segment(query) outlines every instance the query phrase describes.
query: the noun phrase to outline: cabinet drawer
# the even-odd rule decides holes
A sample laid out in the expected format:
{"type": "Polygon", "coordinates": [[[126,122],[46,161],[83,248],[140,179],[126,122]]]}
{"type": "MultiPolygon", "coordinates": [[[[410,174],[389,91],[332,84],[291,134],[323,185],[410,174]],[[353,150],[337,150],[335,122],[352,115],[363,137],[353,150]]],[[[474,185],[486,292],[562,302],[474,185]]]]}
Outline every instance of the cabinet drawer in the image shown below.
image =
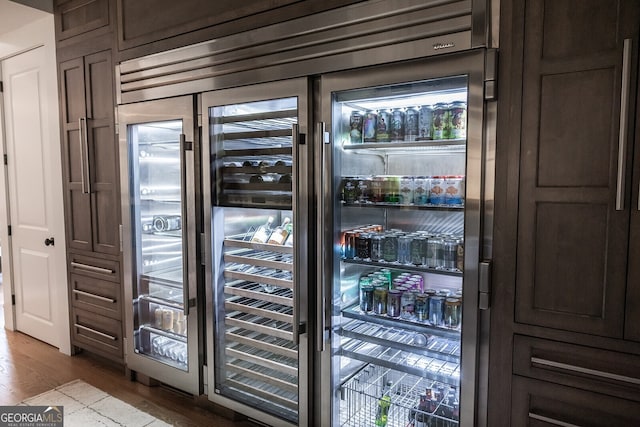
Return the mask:
{"type": "Polygon", "coordinates": [[[597,390],[601,393],[633,400],[640,401],[640,356],[587,347],[571,344],[516,335],[514,341],[513,373],[524,376],[553,382],[587,390],[597,390]]]}
{"type": "Polygon", "coordinates": [[[123,344],[122,323],[117,320],[91,312],[73,307],[72,310],[72,337],[73,345],[115,360],[123,361],[123,344]]]}
{"type": "Polygon", "coordinates": [[[95,258],[87,256],[74,254],[69,254],[69,272],[72,274],[77,274],[98,279],[111,281],[114,282],[121,282],[120,271],[120,262],[106,259],[95,258]]]}
{"type": "Polygon", "coordinates": [[[71,282],[71,300],[74,307],[99,314],[119,320],[121,320],[121,297],[120,284],[114,282],[92,278],[76,274],[71,274],[70,278],[71,282]]]}
{"type": "Polygon", "coordinates": [[[512,403],[511,426],[528,426],[532,427],[545,426],[581,427],[594,426],[634,427],[640,425],[640,406],[636,402],[587,391],[536,380],[513,376],[512,389],[512,403]]]}

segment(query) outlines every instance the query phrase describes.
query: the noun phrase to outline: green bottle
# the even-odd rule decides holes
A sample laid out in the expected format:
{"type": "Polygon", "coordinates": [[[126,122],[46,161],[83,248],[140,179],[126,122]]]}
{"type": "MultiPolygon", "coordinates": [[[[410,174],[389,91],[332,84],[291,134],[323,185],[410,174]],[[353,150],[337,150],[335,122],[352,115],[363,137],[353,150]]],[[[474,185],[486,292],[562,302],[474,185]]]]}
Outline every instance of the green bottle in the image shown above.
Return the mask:
{"type": "Polygon", "coordinates": [[[386,427],[388,419],[388,414],[391,403],[391,399],[390,394],[392,385],[392,381],[388,381],[379,400],[378,405],[375,423],[375,427],[386,427]]]}

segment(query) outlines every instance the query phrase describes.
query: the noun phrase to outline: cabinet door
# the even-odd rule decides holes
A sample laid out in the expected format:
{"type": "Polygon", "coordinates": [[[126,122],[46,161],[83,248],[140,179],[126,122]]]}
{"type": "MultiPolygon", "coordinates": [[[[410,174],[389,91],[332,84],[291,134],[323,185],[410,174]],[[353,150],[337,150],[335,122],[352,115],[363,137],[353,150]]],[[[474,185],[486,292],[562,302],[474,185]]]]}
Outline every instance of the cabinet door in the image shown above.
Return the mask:
{"type": "Polygon", "coordinates": [[[621,107],[624,40],[628,38],[636,43],[640,7],[635,0],[602,1],[596,0],[518,0],[516,7],[524,8],[524,31],[519,42],[523,53],[521,156],[520,170],[516,302],[516,321],[536,325],[611,337],[622,338],[623,330],[629,224],[630,190],[624,192],[624,184],[630,181],[629,157],[633,147],[620,143],[621,111],[630,110],[621,107]]]}
{"type": "Polygon", "coordinates": [[[86,117],[85,79],[83,58],[78,58],[60,63],[59,68],[60,90],[63,135],[63,162],[65,174],[65,201],[67,242],[68,248],[92,252],[91,199],[89,195],[85,190],[86,182],[85,166],[86,168],[84,143],[80,136],[81,128],[80,119],[86,117]]]}
{"type": "Polygon", "coordinates": [[[119,232],[118,228],[120,215],[118,188],[119,182],[117,144],[115,133],[114,103],[114,69],[112,65],[111,51],[105,51],[86,56],[84,62],[86,83],[86,113],[87,121],[86,132],[89,166],[88,176],[90,183],[92,235],[92,247],[94,252],[115,255],[119,254],[119,232]]]}

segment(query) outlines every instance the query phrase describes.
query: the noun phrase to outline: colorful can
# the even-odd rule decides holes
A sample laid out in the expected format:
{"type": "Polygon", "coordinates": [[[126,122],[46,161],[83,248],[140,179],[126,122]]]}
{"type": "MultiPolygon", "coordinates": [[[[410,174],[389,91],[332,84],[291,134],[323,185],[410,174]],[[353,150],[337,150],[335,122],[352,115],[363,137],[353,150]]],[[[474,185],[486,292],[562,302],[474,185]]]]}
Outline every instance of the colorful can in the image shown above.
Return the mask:
{"type": "Polygon", "coordinates": [[[395,108],[391,114],[391,118],[390,137],[392,141],[403,141],[405,136],[405,112],[400,108],[395,108]]]}
{"type": "Polygon", "coordinates": [[[445,195],[444,178],[440,176],[435,176],[430,179],[429,186],[429,204],[445,204],[445,195]]]}
{"type": "Polygon", "coordinates": [[[422,106],[419,111],[418,126],[418,140],[429,140],[433,139],[433,109],[429,106],[422,106]]]}
{"type": "Polygon", "coordinates": [[[411,264],[410,246],[411,248],[412,237],[407,235],[403,235],[398,237],[398,262],[401,264],[411,264]]]}
{"type": "Polygon", "coordinates": [[[356,198],[359,203],[366,203],[370,201],[372,193],[372,176],[365,176],[363,177],[358,177],[356,180],[357,185],[356,192],[356,198]]]}
{"type": "Polygon", "coordinates": [[[416,108],[408,107],[405,113],[405,124],[404,131],[405,135],[404,140],[407,141],[416,141],[419,135],[419,112],[416,108]]]}
{"type": "Polygon", "coordinates": [[[441,247],[442,243],[442,239],[436,236],[433,236],[428,238],[427,245],[425,263],[428,268],[436,268],[440,267],[440,262],[438,258],[438,253],[441,247]]]}
{"type": "Polygon", "coordinates": [[[426,176],[418,176],[414,178],[414,205],[426,205],[429,201],[430,184],[431,178],[426,176]]]}
{"type": "Polygon", "coordinates": [[[441,326],[443,323],[444,315],[443,311],[444,297],[436,296],[438,295],[429,297],[429,320],[432,325],[437,326],[441,326]]]}
{"type": "Polygon", "coordinates": [[[401,301],[403,293],[398,290],[389,290],[387,297],[387,315],[390,317],[399,317],[401,313],[401,301]]]}
{"type": "Polygon", "coordinates": [[[386,110],[379,110],[377,114],[376,137],[376,142],[390,142],[391,120],[391,114],[386,110]]]}
{"type": "Polygon", "coordinates": [[[438,103],[434,105],[433,114],[433,123],[432,127],[433,129],[432,136],[434,140],[438,140],[447,139],[449,136],[449,131],[448,114],[449,112],[448,105],[444,103],[438,103]]]}
{"type": "Polygon", "coordinates": [[[397,262],[398,258],[398,235],[391,233],[386,233],[383,246],[383,257],[384,261],[389,262],[397,262]]]}
{"type": "Polygon", "coordinates": [[[460,325],[461,317],[461,301],[457,298],[446,298],[445,302],[444,319],[444,326],[451,328],[456,328],[460,325]]]}
{"type": "Polygon", "coordinates": [[[357,233],[353,231],[348,231],[344,233],[344,246],[343,255],[345,259],[353,259],[355,256],[356,239],[357,233]]]}
{"type": "Polygon", "coordinates": [[[429,316],[428,303],[429,305],[429,295],[425,293],[419,293],[415,295],[415,315],[418,321],[427,321],[429,316]]]}
{"type": "Polygon", "coordinates": [[[385,196],[384,201],[387,203],[391,203],[395,204],[400,202],[401,177],[398,176],[389,175],[385,177],[385,196]]]}
{"type": "Polygon", "coordinates": [[[350,139],[350,144],[359,144],[363,142],[362,138],[363,126],[363,118],[362,114],[357,111],[353,111],[350,116],[350,133],[349,131],[350,139]]]}
{"type": "Polygon", "coordinates": [[[458,244],[456,239],[450,238],[444,240],[442,244],[443,257],[443,261],[442,265],[444,269],[452,271],[456,269],[457,265],[457,256],[458,244]]]}
{"type": "Polygon", "coordinates": [[[427,239],[424,237],[414,237],[412,241],[411,240],[410,253],[411,263],[415,265],[421,265],[425,264],[427,245],[427,239]]]}
{"type": "Polygon", "coordinates": [[[387,303],[388,287],[384,286],[376,286],[373,291],[373,312],[380,315],[387,313],[387,303]]]}
{"type": "Polygon", "coordinates": [[[461,205],[463,200],[462,193],[462,176],[446,176],[443,183],[444,191],[444,203],[452,205],[461,205]]]}
{"type": "Polygon", "coordinates": [[[414,177],[410,176],[401,176],[400,179],[400,204],[407,205],[414,203],[414,177]]]}
{"type": "Polygon", "coordinates": [[[346,203],[354,203],[357,198],[357,177],[342,177],[342,184],[341,199],[346,203]]]}
{"type": "Polygon", "coordinates": [[[367,233],[360,233],[355,240],[355,257],[361,259],[370,259],[371,255],[371,234],[367,233]]]}
{"type": "Polygon", "coordinates": [[[384,235],[376,233],[377,234],[372,234],[371,238],[371,242],[370,257],[372,262],[377,262],[383,259],[383,249],[384,235]]]}
{"type": "Polygon", "coordinates": [[[380,203],[384,202],[385,198],[385,190],[386,192],[385,183],[385,176],[373,176],[371,183],[371,194],[370,201],[373,203],[380,203]]]}
{"type": "Polygon", "coordinates": [[[377,120],[377,114],[373,111],[367,111],[364,116],[363,121],[363,139],[364,143],[372,143],[376,142],[377,120]]]}
{"type": "Polygon", "coordinates": [[[450,132],[449,137],[453,139],[465,139],[467,134],[466,132],[467,122],[467,107],[465,102],[460,101],[456,101],[449,105],[449,114],[450,132]]]}
{"type": "Polygon", "coordinates": [[[373,296],[374,288],[371,286],[364,286],[360,288],[360,309],[364,312],[368,312],[373,311],[373,296]]]}
{"type": "Polygon", "coordinates": [[[407,319],[411,320],[415,318],[415,292],[407,291],[402,294],[401,303],[401,316],[403,319],[407,319]]]}

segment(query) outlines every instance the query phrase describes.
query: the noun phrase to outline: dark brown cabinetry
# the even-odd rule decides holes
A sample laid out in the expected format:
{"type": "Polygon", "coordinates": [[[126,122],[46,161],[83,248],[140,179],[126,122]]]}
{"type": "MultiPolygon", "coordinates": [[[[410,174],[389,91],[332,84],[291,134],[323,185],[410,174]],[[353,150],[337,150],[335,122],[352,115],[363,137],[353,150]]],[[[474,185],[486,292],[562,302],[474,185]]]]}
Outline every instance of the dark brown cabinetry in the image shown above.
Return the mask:
{"type": "Polygon", "coordinates": [[[634,0],[603,1],[594,0],[517,0],[502,2],[501,29],[502,38],[501,91],[498,132],[494,292],[490,396],[492,390],[502,396],[512,387],[512,400],[491,403],[489,425],[509,425],[499,414],[511,410],[511,425],[544,425],[555,420],[557,425],[629,425],[640,422],[637,397],[640,372],[629,367],[640,362],[640,269],[636,266],[640,248],[633,238],[640,232],[638,196],[640,175],[637,107],[640,4],[634,0]]]}
{"type": "Polygon", "coordinates": [[[65,213],[72,343],[76,348],[82,348],[120,362],[123,358],[122,306],[119,179],[117,138],[115,132],[115,76],[112,56],[113,36],[113,4],[108,0],[78,1],[56,1],[55,13],[61,126],[65,213]]]}

